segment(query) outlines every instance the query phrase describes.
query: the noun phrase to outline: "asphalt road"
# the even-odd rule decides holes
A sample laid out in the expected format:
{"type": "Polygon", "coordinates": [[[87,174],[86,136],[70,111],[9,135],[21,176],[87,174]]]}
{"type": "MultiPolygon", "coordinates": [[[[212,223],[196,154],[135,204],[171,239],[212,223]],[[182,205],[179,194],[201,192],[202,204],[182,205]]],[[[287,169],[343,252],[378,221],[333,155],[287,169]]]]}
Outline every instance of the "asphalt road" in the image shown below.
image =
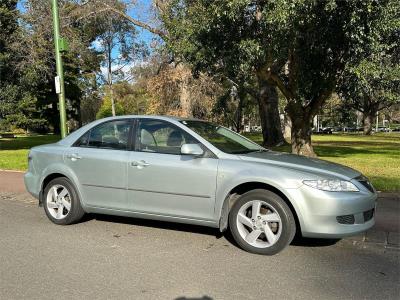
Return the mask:
{"type": "Polygon", "coordinates": [[[400,292],[400,251],[385,248],[354,245],[351,240],[342,240],[334,244],[314,240],[297,242],[278,255],[270,257],[249,254],[239,249],[226,237],[219,237],[217,230],[200,227],[114,217],[98,216],[87,217],[84,222],[70,226],[56,226],[48,221],[42,208],[37,207],[35,200],[25,194],[18,195],[2,192],[0,196],[0,299],[71,299],[82,298],[111,299],[278,299],[398,299],[400,292]]]}

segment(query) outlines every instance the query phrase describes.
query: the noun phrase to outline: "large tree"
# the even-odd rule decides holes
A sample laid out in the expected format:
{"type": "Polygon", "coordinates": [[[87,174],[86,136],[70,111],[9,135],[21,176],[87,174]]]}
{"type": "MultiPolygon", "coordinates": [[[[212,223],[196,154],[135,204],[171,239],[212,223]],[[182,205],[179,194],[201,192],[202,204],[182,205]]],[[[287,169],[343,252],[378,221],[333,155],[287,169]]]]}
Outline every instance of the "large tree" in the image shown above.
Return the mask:
{"type": "Polygon", "coordinates": [[[382,2],[380,7],[376,4],[370,10],[374,17],[365,19],[365,28],[368,33],[368,42],[361,44],[358,53],[349,59],[345,69],[341,76],[338,87],[340,94],[348,106],[363,113],[363,118],[364,134],[368,135],[372,133],[373,122],[378,112],[382,110],[390,107],[400,102],[400,49],[399,45],[400,35],[400,2],[395,0],[382,2]]]}
{"type": "MultiPolygon", "coordinates": [[[[24,128],[41,129],[45,126],[58,131],[59,123],[57,100],[54,87],[55,65],[53,35],[51,23],[52,23],[51,8],[46,0],[29,0],[24,2],[25,8],[18,15],[18,26],[9,43],[9,48],[12,53],[14,63],[10,65],[18,81],[14,99],[10,105],[11,109],[7,114],[6,119],[16,126],[24,128]]],[[[74,1],[62,1],[60,8],[62,34],[69,41],[70,49],[64,56],[67,109],[68,118],[75,121],[70,123],[80,123],[80,103],[87,84],[86,73],[99,70],[99,61],[94,50],[90,46],[98,34],[93,26],[89,27],[79,22],[76,17],[71,16],[71,11],[75,10],[76,5],[74,1]]],[[[8,89],[9,94],[14,90],[8,89]]]]}
{"type": "Polygon", "coordinates": [[[344,77],[345,82],[341,88],[341,94],[348,106],[361,112],[363,116],[363,132],[367,135],[371,134],[375,119],[379,111],[389,108],[394,105],[400,103],[400,68],[398,62],[390,62],[385,59],[382,61],[362,60],[357,66],[349,69],[344,77]]]}
{"type": "MultiPolygon", "coordinates": [[[[286,111],[292,124],[291,139],[293,153],[315,156],[311,143],[311,124],[312,119],[335,88],[338,76],[345,67],[346,61],[363,42],[367,42],[368,31],[364,26],[365,19],[378,17],[370,11],[378,10],[385,5],[385,1],[348,1],[322,0],[318,1],[302,0],[278,0],[274,1],[256,0],[217,1],[201,0],[177,0],[172,3],[164,19],[171,37],[170,43],[172,50],[180,53],[194,65],[195,69],[232,76],[251,76],[257,83],[257,95],[261,106],[266,106],[269,111],[276,109],[277,95],[275,87],[278,87],[287,100],[286,111]]],[[[267,121],[275,124],[280,121],[272,117],[267,121]]]]}
{"type": "Polygon", "coordinates": [[[3,119],[12,109],[12,103],[17,96],[18,92],[18,86],[16,86],[18,76],[15,73],[12,66],[16,64],[12,54],[12,50],[10,48],[10,43],[18,27],[18,14],[16,9],[17,1],[15,0],[8,0],[0,2],[0,119],[3,119]]]}
{"type": "Polygon", "coordinates": [[[186,61],[192,64],[194,73],[198,74],[204,72],[214,74],[219,74],[236,83],[240,91],[245,91],[249,93],[257,100],[263,132],[264,144],[270,146],[284,142],[280,121],[278,105],[278,95],[275,84],[265,76],[264,67],[268,64],[267,59],[269,48],[263,26],[263,17],[257,5],[248,1],[172,1],[162,15],[165,26],[170,34],[167,44],[175,55],[184,57],[186,61]]]}
{"type": "MultiPolygon", "coordinates": [[[[131,63],[135,60],[142,58],[148,54],[145,44],[137,41],[137,31],[135,26],[128,20],[118,15],[111,11],[104,11],[100,14],[94,14],[95,18],[87,19],[92,21],[97,26],[99,33],[96,42],[96,50],[103,56],[102,65],[106,71],[105,81],[108,86],[109,93],[108,97],[111,102],[112,115],[115,116],[115,100],[113,88],[113,82],[126,78],[125,74],[131,63]]],[[[122,12],[127,14],[127,7],[122,1],[116,0],[105,1],[105,3],[122,12]]]]}

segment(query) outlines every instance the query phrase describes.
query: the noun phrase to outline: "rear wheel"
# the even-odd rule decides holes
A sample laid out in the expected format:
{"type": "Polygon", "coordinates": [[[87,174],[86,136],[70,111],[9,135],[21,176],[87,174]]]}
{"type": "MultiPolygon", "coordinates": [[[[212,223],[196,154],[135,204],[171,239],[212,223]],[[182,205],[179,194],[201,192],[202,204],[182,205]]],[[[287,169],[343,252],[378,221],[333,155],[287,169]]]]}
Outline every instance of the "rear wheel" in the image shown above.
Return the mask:
{"type": "Polygon", "coordinates": [[[290,209],[283,199],[276,194],[270,191],[258,189],[243,194],[234,204],[229,215],[229,226],[235,240],[241,248],[249,252],[266,255],[273,255],[283,250],[292,240],[296,231],[295,221],[292,213],[290,209]]]}
{"type": "Polygon", "coordinates": [[[70,180],[64,177],[60,177],[53,180],[49,182],[45,189],[44,196],[44,208],[47,216],[53,223],[61,225],[66,225],[75,223],[79,221],[83,216],[84,212],[80,204],[80,200],[76,191],[70,180]]]}

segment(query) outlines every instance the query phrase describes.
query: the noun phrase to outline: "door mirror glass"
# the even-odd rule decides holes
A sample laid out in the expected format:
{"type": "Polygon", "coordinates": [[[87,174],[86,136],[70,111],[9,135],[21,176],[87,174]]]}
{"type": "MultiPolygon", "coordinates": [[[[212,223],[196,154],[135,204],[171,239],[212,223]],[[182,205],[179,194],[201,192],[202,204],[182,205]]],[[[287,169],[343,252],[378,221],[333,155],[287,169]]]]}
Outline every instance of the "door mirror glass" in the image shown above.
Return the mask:
{"type": "Polygon", "coordinates": [[[198,145],[200,144],[183,144],[181,147],[181,154],[185,155],[189,155],[200,156],[204,154],[204,150],[198,145]]]}

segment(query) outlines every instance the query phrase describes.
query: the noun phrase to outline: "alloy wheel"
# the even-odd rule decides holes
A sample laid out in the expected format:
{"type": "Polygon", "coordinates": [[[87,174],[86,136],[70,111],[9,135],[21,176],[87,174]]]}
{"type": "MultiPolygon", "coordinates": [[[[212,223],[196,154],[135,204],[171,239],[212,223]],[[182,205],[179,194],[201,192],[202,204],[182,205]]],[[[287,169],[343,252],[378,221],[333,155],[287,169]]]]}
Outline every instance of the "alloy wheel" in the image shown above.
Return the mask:
{"type": "Polygon", "coordinates": [[[282,232],[282,221],[280,216],[276,209],[271,205],[261,200],[254,200],[248,202],[241,206],[237,214],[236,223],[238,231],[243,240],[250,245],[259,248],[267,248],[272,246],[278,241],[282,232]]]}
{"type": "Polygon", "coordinates": [[[60,220],[66,218],[69,213],[71,209],[71,202],[70,193],[66,187],[62,185],[58,184],[52,186],[49,190],[47,194],[46,201],[46,205],[49,212],[54,219],[60,220]]]}

